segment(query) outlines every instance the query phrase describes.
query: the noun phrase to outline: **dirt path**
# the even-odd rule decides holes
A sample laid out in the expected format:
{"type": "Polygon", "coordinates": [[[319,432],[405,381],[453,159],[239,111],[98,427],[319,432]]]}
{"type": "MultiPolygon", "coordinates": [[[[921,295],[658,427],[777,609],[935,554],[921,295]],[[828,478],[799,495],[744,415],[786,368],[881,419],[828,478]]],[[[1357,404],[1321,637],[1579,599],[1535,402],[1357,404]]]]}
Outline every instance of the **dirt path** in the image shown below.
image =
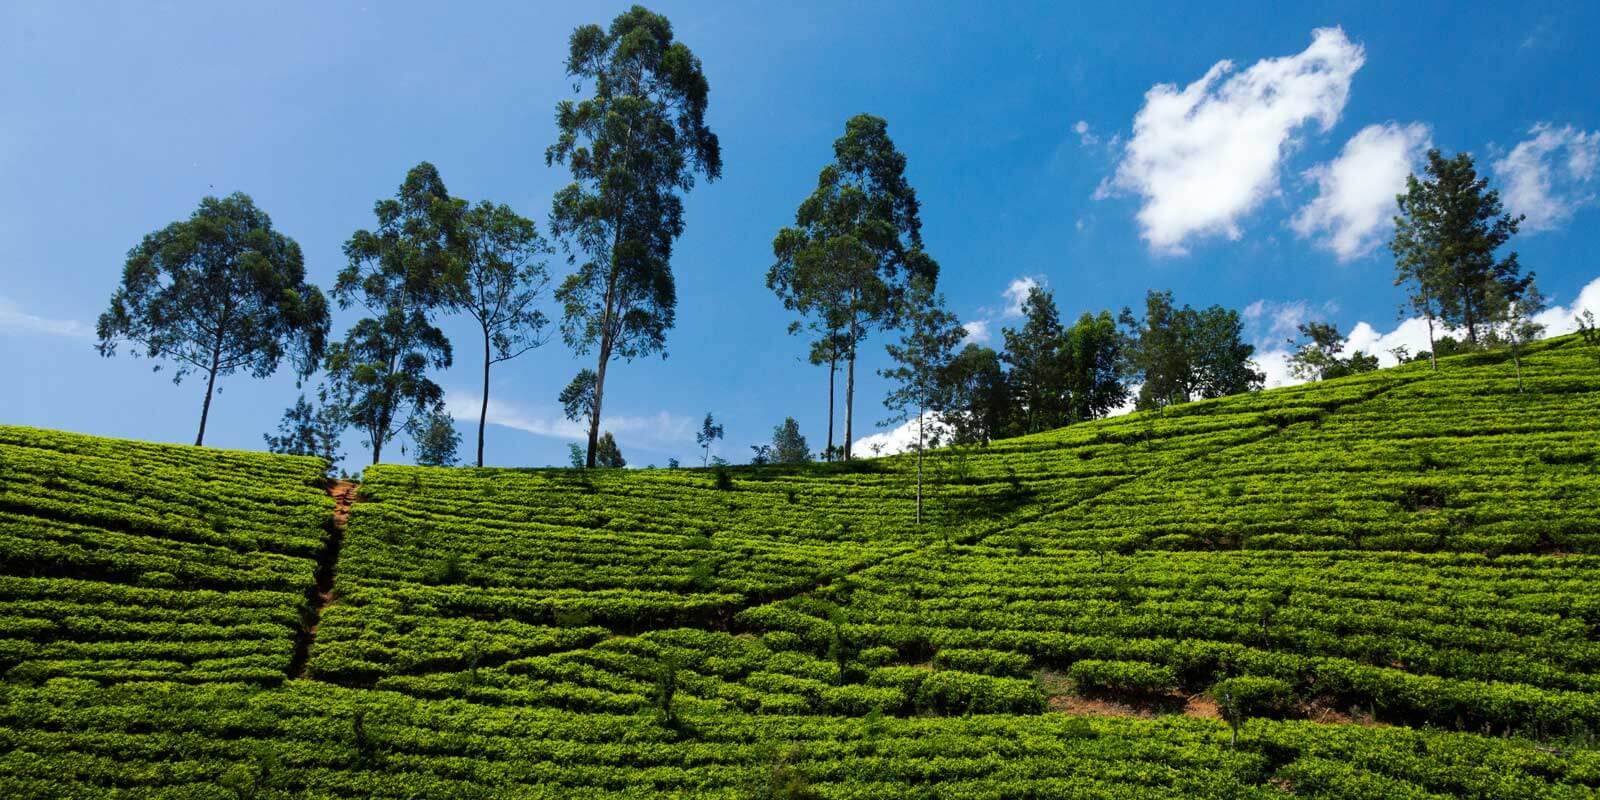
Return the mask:
{"type": "Polygon", "coordinates": [[[327,491],[336,503],[329,525],[328,535],[322,552],[319,556],[314,585],[307,590],[307,601],[301,624],[295,635],[295,648],[287,673],[290,678],[304,678],[323,610],[334,603],[336,598],[334,587],[337,565],[351,508],[357,500],[358,484],[345,480],[332,482],[327,491]]]}

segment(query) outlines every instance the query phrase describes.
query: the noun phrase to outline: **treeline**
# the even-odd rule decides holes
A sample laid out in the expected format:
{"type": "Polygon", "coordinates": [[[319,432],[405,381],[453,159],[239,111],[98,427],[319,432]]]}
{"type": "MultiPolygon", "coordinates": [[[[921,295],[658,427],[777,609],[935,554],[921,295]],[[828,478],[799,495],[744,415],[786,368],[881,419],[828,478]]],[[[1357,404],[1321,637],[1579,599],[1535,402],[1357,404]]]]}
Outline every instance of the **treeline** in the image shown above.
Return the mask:
{"type": "MultiPolygon", "coordinates": [[[[412,168],[394,195],[374,203],[374,227],[356,230],[342,247],[346,262],[329,296],[306,280],[303,252],[246,194],[204,198],[191,216],[150,234],[127,255],[121,284],[97,325],[99,352],[110,357],[126,342],[138,354],[173,364],[175,382],[195,373],[207,379],[195,445],[203,444],[217,379],[239,373],[266,378],[288,360],[301,382],[322,374],[311,399],[301,395],[265,441],[272,450],[335,458],[344,431],[358,430],[375,463],[407,436],[419,464],[455,465],[460,439],[433,374],[454,364],[456,350],[439,325],[445,316],[469,317],[480,334],[471,344],[482,378],[475,460],[483,465],[492,368],[560,337],[576,356],[594,359],[557,394],[565,415],[585,431],[587,446],[574,446],[574,466],[624,466],[621,450],[602,422],[607,380],[612,363],[666,353],[666,336],[677,320],[672,248],[684,231],[683,198],[699,176],[710,182],[722,176],[720,141],[705,123],[709,86],[699,60],[662,17],[636,5],[606,26],[582,25],[571,34],[565,68],[578,96],[556,104],[556,139],[545,151],[547,166],[568,168],[572,179],[551,198],[548,241],[535,224],[506,205],[451,196],[437,169],[426,161],[412,168]],[[338,338],[332,338],[330,303],[364,314],[338,338]],[[548,261],[558,248],[571,271],[555,282],[548,261]]],[[[879,332],[900,334],[887,348],[890,422],[918,419],[918,451],[929,444],[921,421],[937,416],[944,441],[979,443],[1099,418],[1127,405],[1148,409],[1258,389],[1264,384],[1237,310],[1180,306],[1170,292],[1148,292],[1142,313],[1101,311],[1064,319],[1051,292],[1035,286],[1024,301],[1021,327],[1004,329],[1001,351],[972,343],[938,291],[939,264],[924,246],[919,200],[884,118],[863,114],[848,119],[814,188],[775,237],[765,283],[796,317],[788,330],[805,338],[809,362],[828,368],[827,460],[854,457],[856,371],[863,343],[879,332]],[[842,432],[836,430],[836,406],[842,393],[842,432]]],[[[1496,255],[1519,227],[1464,153],[1449,159],[1432,150],[1424,176],[1408,178],[1391,244],[1408,307],[1427,321],[1431,348],[1422,354],[1394,352],[1401,361],[1508,343],[1521,376],[1520,345],[1541,332],[1534,319],[1545,303],[1513,253],[1496,255]]],[[[1334,325],[1304,324],[1290,368],[1303,379],[1325,378],[1377,368],[1375,354],[1342,355],[1347,341],[1334,325]]],[[[776,429],[772,443],[752,446],[756,463],[792,462],[811,455],[792,417],[776,429]]]]}

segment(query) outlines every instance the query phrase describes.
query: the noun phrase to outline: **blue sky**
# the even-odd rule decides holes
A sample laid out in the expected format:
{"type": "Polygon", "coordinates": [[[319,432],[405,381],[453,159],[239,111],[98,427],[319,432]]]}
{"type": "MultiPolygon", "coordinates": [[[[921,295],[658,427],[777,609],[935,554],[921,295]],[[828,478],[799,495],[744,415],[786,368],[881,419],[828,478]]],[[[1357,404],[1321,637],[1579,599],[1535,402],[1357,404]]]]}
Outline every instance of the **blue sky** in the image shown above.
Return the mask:
{"type": "MultiPolygon", "coordinates": [[[[711,88],[708,120],[724,146],[724,180],[695,188],[674,260],[680,301],[668,357],[615,365],[607,387],[607,423],[633,464],[696,457],[693,429],[708,408],[727,424],[722,453],[740,462],[788,414],[819,449],[825,434],[826,372],[802,363],[803,344],[783,331],[789,318],[763,284],[773,235],[810,190],[848,116],[867,111],[887,119],[923,205],[924,234],[951,308],[998,344],[1013,291],[1030,279],[1052,287],[1065,314],[1139,304],[1146,288],[1173,288],[1180,302],[1250,309],[1251,335],[1273,350],[1296,319],[1327,318],[1375,349],[1415,339],[1400,319],[1384,239],[1394,185],[1427,145],[1470,151],[1532,225],[1514,244],[1563,313],[1600,302],[1595,246],[1600,56],[1586,45],[1600,35],[1600,5],[1510,4],[1464,12],[1458,4],[1210,4],[1175,13],[1167,4],[1118,3],[1068,10],[1056,4],[691,4],[655,3],[703,62],[711,88]]],[[[125,253],[147,232],[189,215],[203,195],[245,191],[304,247],[312,279],[326,287],[343,263],[339,247],[418,160],[436,163],[453,195],[507,203],[544,226],[551,194],[570,177],[544,165],[556,101],[571,94],[562,69],[566,37],[577,24],[609,22],[624,4],[68,4],[21,1],[0,7],[0,344],[9,390],[0,394],[0,421],[160,441],[192,442],[204,383],[173,384],[146,361],[95,354],[91,327],[116,286],[125,253]]],[[[561,464],[574,434],[554,398],[582,362],[557,342],[496,368],[487,460],[495,464],[561,464]]],[[[289,376],[226,379],[213,408],[207,444],[255,449],[297,392],[289,376]]],[[[438,378],[458,408],[477,409],[471,327],[449,320],[459,360],[438,378]]],[[[882,336],[866,348],[857,401],[858,437],[883,417],[882,336]]],[[[1279,378],[1281,352],[1262,359],[1279,378]]],[[[458,419],[470,442],[475,412],[458,419]]],[[[352,435],[349,460],[365,463],[352,435]]],[[[335,315],[338,334],[355,315],[335,315]]]]}

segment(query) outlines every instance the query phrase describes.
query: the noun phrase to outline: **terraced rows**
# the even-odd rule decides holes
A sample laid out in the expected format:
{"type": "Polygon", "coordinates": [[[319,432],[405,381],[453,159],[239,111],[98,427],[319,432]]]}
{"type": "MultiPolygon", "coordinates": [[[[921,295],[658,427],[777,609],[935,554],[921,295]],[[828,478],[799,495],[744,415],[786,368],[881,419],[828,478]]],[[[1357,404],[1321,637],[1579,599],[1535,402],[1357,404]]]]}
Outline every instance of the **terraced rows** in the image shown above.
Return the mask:
{"type": "Polygon", "coordinates": [[[11,682],[35,683],[62,675],[108,682],[144,680],[280,682],[284,677],[333,502],[318,485],[323,470],[316,460],[146,444],[0,426],[0,671],[11,682]]]}
{"type": "Polygon", "coordinates": [[[784,796],[992,799],[1020,797],[1240,798],[1285,796],[1417,798],[1590,798],[1600,780],[1600,756],[1591,750],[1561,751],[1520,740],[1403,729],[1259,721],[1248,722],[1236,747],[1216,722],[1176,718],[1155,721],[1047,716],[860,718],[727,714],[681,718],[674,726],[635,714],[593,714],[415,699],[395,693],[298,682],[270,691],[134,683],[108,690],[65,679],[39,690],[0,686],[0,792],[8,796],[323,797],[513,796],[543,798],[627,798],[677,796],[728,798],[784,796]]]}

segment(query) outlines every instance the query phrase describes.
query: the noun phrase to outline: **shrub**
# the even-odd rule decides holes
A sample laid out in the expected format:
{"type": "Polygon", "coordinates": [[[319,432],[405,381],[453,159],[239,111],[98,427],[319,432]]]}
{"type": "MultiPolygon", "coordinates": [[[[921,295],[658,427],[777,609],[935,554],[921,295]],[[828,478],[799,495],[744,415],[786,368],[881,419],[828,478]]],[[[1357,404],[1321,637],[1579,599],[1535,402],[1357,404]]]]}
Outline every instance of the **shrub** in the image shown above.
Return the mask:
{"type": "Polygon", "coordinates": [[[1177,678],[1172,669],[1166,666],[1144,662],[1100,660],[1089,659],[1075,662],[1067,674],[1079,691],[1103,691],[1136,694],[1157,694],[1166,692],[1176,687],[1178,683],[1177,678]]]}
{"type": "Polygon", "coordinates": [[[941,668],[972,672],[995,676],[1014,677],[1025,677],[1030,673],[1031,663],[1027,656],[1019,653],[995,650],[947,648],[938,652],[933,662],[941,668]]]}
{"type": "Polygon", "coordinates": [[[1277,678],[1258,676],[1240,676],[1221,680],[1211,687],[1209,695],[1223,707],[1225,715],[1236,715],[1240,717],[1280,717],[1289,709],[1294,699],[1293,689],[1288,682],[1277,678]]]}
{"type": "Polygon", "coordinates": [[[1037,713],[1045,708],[1045,699],[1032,682],[1009,678],[1001,678],[956,671],[939,671],[929,674],[916,693],[916,707],[924,711],[944,714],[977,713],[1037,713]]]}

